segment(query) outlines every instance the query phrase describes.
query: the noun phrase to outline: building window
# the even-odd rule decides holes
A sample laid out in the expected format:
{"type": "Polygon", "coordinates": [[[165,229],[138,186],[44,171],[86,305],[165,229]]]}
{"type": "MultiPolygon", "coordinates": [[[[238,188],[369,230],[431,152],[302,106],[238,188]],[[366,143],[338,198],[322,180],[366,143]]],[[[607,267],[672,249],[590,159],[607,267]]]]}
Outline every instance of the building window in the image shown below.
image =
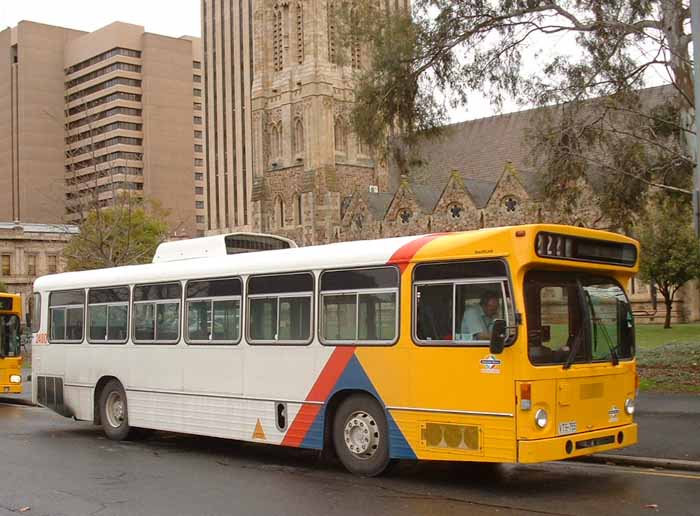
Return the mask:
{"type": "Polygon", "coordinates": [[[303,10],[303,6],[302,2],[298,2],[296,6],[296,25],[297,47],[297,60],[298,64],[302,64],[304,60],[304,43],[303,10]]]}
{"type": "Polygon", "coordinates": [[[202,181],[204,178],[204,174],[201,172],[195,172],[194,175],[194,179],[197,181],[202,181]]]}
{"type": "Polygon", "coordinates": [[[56,273],[58,269],[57,264],[57,256],[55,255],[49,255],[47,257],[48,273],[53,274],[51,273],[56,273]]]}
{"type": "Polygon", "coordinates": [[[203,166],[203,159],[199,158],[195,158],[194,161],[194,166],[203,166]]]}
{"type": "Polygon", "coordinates": [[[200,186],[196,186],[195,189],[195,194],[203,195],[202,194],[204,193],[203,189],[204,188],[200,186]]]}
{"type": "Polygon", "coordinates": [[[335,16],[335,7],[334,2],[329,2],[327,14],[328,38],[328,54],[329,62],[335,64],[337,61],[336,44],[337,46],[337,32],[335,16]]]}
{"type": "Polygon", "coordinates": [[[275,220],[279,228],[284,227],[284,203],[281,197],[278,197],[275,202],[275,220]]]}
{"type": "Polygon", "coordinates": [[[518,205],[518,200],[511,196],[509,196],[504,199],[503,204],[507,212],[513,212],[517,209],[518,205]]]}
{"type": "Polygon", "coordinates": [[[334,129],[335,149],[338,152],[345,153],[347,149],[346,134],[345,127],[342,119],[339,116],[335,121],[334,129]]]}
{"type": "Polygon", "coordinates": [[[196,125],[201,125],[202,123],[202,117],[198,116],[194,116],[193,119],[193,123],[196,125]]]}
{"type": "Polygon", "coordinates": [[[296,194],[293,199],[294,221],[295,225],[299,225],[302,224],[302,211],[301,196],[298,194],[296,194]]]}
{"type": "Polygon", "coordinates": [[[448,208],[449,215],[454,219],[462,218],[461,217],[463,211],[463,207],[458,204],[451,204],[448,208]]]}
{"type": "Polygon", "coordinates": [[[27,275],[30,276],[35,276],[36,274],[36,262],[37,256],[33,254],[28,254],[26,255],[27,265],[27,275]]]}
{"type": "Polygon", "coordinates": [[[193,62],[193,68],[196,69],[201,69],[201,62],[196,60],[194,61],[193,62]]]}
{"type": "Polygon", "coordinates": [[[204,209],[204,201],[197,200],[196,202],[195,200],[195,208],[198,209],[204,209]]]}
{"type": "Polygon", "coordinates": [[[304,134],[303,119],[297,118],[295,122],[294,131],[294,152],[297,157],[302,157],[304,152],[304,134]]]}
{"type": "Polygon", "coordinates": [[[273,71],[281,71],[283,68],[283,33],[282,12],[279,6],[275,6],[272,15],[273,15],[272,40],[273,64],[273,71]]]}
{"type": "Polygon", "coordinates": [[[195,130],[194,133],[194,138],[201,139],[203,136],[203,132],[200,130],[195,130]]]}
{"type": "Polygon", "coordinates": [[[202,215],[197,215],[196,218],[196,223],[201,224],[203,224],[205,221],[205,217],[202,215]]]}
{"type": "Polygon", "coordinates": [[[203,146],[200,144],[194,144],[194,151],[197,152],[203,152],[203,146]]]}
{"type": "Polygon", "coordinates": [[[197,111],[201,111],[202,109],[202,103],[200,102],[193,102],[193,109],[197,111]]]}
{"type": "Polygon", "coordinates": [[[197,83],[201,83],[201,75],[195,75],[197,74],[193,75],[193,82],[197,83]]]}
{"type": "Polygon", "coordinates": [[[10,276],[11,274],[11,255],[5,254],[3,254],[1,258],[1,262],[2,274],[4,276],[10,276]]]}
{"type": "Polygon", "coordinates": [[[409,209],[405,208],[401,208],[398,213],[401,223],[406,224],[410,221],[412,217],[412,213],[409,209]]]}
{"type": "Polygon", "coordinates": [[[198,88],[194,88],[193,91],[193,95],[200,98],[202,90],[198,88]]]}

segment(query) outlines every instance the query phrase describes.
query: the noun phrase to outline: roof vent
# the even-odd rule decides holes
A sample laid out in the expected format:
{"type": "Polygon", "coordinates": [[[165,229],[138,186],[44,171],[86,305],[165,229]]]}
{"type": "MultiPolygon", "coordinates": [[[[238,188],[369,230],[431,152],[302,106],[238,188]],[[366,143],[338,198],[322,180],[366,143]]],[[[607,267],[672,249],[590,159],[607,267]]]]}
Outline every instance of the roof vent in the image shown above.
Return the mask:
{"type": "Polygon", "coordinates": [[[153,259],[153,263],[160,263],[201,258],[218,257],[234,254],[271,250],[293,248],[297,247],[296,243],[292,240],[274,235],[240,232],[224,235],[219,235],[190,239],[166,242],[159,245],[153,259]]]}

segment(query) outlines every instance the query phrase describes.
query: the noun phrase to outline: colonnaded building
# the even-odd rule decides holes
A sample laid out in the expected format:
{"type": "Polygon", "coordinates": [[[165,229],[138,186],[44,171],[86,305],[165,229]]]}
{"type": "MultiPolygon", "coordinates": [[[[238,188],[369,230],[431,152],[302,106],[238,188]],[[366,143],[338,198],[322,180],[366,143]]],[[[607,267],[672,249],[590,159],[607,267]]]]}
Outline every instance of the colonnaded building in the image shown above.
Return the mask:
{"type": "MultiPolygon", "coordinates": [[[[349,114],[353,100],[353,74],[367,64],[367,50],[359,39],[341,50],[333,0],[205,0],[201,1],[206,133],[206,217],[208,234],[242,231],[269,232],[290,238],[303,245],[535,222],[557,222],[605,229],[608,224],[597,208],[593,195],[584,196],[569,216],[551,209],[538,188],[538,172],[527,166],[527,151],[523,133],[535,113],[531,110],[466,122],[448,127],[444,139],[423,144],[419,154],[424,164],[408,179],[403,179],[390,167],[377,162],[350,130],[349,114]]],[[[694,285],[686,287],[675,305],[673,317],[675,321],[700,319],[699,289],[694,285]]],[[[651,306],[648,286],[635,282],[631,289],[640,319],[661,322],[664,312],[651,306]]],[[[385,9],[407,9],[408,0],[387,3],[385,9]]]]}

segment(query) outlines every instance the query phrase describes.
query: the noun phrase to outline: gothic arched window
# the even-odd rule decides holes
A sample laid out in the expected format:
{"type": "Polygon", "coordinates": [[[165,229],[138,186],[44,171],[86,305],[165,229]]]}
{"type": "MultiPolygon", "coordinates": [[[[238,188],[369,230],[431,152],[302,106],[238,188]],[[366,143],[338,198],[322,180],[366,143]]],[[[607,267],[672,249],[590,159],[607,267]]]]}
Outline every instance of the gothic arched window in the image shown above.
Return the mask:
{"type": "Polygon", "coordinates": [[[278,227],[284,227],[284,203],[281,197],[277,197],[275,204],[275,221],[278,227]]]}
{"type": "Polygon", "coordinates": [[[304,30],[303,23],[304,25],[303,14],[303,6],[302,2],[298,2],[296,6],[296,25],[297,47],[297,60],[298,64],[302,64],[304,61],[304,30]]]}
{"type": "Polygon", "coordinates": [[[407,208],[403,208],[399,210],[398,214],[400,221],[404,224],[408,224],[412,217],[412,212],[408,209],[407,208]]]}
{"type": "Polygon", "coordinates": [[[294,152],[297,157],[303,157],[304,149],[304,133],[303,120],[300,118],[296,118],[294,126],[294,152]]]}
{"type": "Polygon", "coordinates": [[[503,205],[507,212],[515,212],[518,206],[518,201],[515,197],[511,196],[507,196],[503,201],[503,205]]]}
{"type": "Polygon", "coordinates": [[[335,151],[345,153],[347,149],[347,137],[344,123],[342,118],[338,117],[335,121],[334,129],[335,151]]]}
{"type": "Polygon", "coordinates": [[[294,221],[295,225],[298,225],[302,224],[303,219],[302,215],[302,211],[301,196],[296,193],[293,199],[294,221]]]}
{"type": "Polygon", "coordinates": [[[276,162],[281,158],[281,145],[282,131],[280,123],[271,125],[271,132],[270,147],[271,159],[276,162]]]}
{"type": "Polygon", "coordinates": [[[461,205],[456,203],[453,203],[448,206],[448,214],[454,219],[460,219],[464,210],[462,206],[461,205]]]}

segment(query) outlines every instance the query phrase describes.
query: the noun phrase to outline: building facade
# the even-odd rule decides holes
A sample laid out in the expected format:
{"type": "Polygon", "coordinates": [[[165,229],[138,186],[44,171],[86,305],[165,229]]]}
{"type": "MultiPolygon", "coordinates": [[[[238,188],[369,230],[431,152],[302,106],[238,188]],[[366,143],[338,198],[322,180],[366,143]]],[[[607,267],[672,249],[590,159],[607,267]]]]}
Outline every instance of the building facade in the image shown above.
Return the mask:
{"type": "Polygon", "coordinates": [[[204,231],[203,140],[201,48],[196,38],[172,38],[144,32],[143,27],[118,22],[89,33],[24,21],[0,33],[0,62],[5,63],[0,79],[0,220],[46,223],[77,222],[85,209],[94,205],[107,206],[119,195],[146,196],[170,212],[170,225],[175,236],[193,236],[204,231]]]}
{"type": "Polygon", "coordinates": [[[0,281],[6,285],[8,292],[21,294],[24,314],[28,312],[34,281],[37,277],[64,271],[65,262],[62,256],[63,250],[67,242],[78,230],[76,226],[27,223],[14,223],[0,222],[0,281]]]}

